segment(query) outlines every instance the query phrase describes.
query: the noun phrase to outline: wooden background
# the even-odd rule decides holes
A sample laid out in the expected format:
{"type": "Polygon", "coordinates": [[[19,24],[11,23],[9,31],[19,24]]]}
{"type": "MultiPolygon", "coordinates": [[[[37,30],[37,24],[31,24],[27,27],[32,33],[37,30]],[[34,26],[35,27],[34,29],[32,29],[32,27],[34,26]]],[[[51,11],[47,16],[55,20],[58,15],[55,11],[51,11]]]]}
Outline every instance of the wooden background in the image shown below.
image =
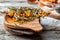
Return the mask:
{"type": "MultiPolygon", "coordinates": [[[[0,40],[60,40],[60,20],[57,19],[54,19],[49,17],[45,17],[45,18],[40,18],[41,19],[41,23],[44,29],[43,30],[42,32],[39,33],[39,35],[33,35],[34,38],[31,38],[32,36],[27,36],[26,35],[22,37],[22,36],[15,36],[6,31],[3,24],[4,23],[4,17],[5,15],[2,14],[0,13],[0,40]]],[[[0,3],[0,10],[5,9],[5,6],[11,6],[13,4],[13,6],[25,6],[25,5],[28,6],[28,5],[33,7],[38,7],[37,3],[36,5],[29,4],[26,2],[26,0],[23,0],[24,2],[23,3],[18,3],[19,1],[21,1],[21,0],[17,0],[18,1],[17,3],[11,2],[11,3],[8,3],[8,2],[5,3],[4,1],[6,1],[6,0],[0,0],[1,3],[0,3]],[[17,4],[18,4],[18,5],[17,4]],[[23,5],[22,5],[23,4],[23,5]]],[[[11,0],[7,0],[7,1],[11,1],[11,0]]],[[[14,0],[15,2],[16,0],[14,0]]],[[[13,1],[13,0],[12,0],[13,1]]]]}

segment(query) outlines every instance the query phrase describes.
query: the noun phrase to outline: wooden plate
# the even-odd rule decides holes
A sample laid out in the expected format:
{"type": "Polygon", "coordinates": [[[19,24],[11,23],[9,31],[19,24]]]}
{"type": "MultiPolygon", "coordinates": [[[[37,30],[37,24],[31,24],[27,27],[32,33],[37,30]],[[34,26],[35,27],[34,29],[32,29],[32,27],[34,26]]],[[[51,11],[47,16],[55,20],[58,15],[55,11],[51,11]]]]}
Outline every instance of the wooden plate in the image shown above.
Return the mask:
{"type": "MultiPolygon", "coordinates": [[[[18,34],[16,35],[21,34],[33,34],[35,32],[39,32],[43,29],[41,25],[39,23],[39,19],[34,19],[36,20],[32,21],[28,24],[29,23],[25,24],[23,24],[19,25],[21,24],[10,23],[12,19],[8,16],[6,14],[5,19],[5,20],[4,24],[6,29],[13,34],[18,34]],[[22,32],[22,30],[23,30],[23,31],[22,32]]],[[[12,20],[12,22],[13,22],[13,21],[12,20]]]]}

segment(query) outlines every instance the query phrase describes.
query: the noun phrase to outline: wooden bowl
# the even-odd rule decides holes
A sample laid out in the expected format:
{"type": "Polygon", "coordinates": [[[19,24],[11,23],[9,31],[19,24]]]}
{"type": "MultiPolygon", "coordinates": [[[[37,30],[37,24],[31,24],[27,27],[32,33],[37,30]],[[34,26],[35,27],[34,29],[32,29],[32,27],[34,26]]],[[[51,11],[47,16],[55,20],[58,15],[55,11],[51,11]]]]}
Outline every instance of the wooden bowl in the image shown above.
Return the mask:
{"type": "Polygon", "coordinates": [[[39,32],[43,29],[41,25],[39,23],[39,19],[35,19],[34,21],[29,22],[29,25],[28,23],[26,24],[20,24],[10,23],[11,21],[11,19],[13,23],[13,20],[7,15],[5,17],[5,22],[4,23],[6,31],[7,30],[11,33],[17,35],[26,34],[30,35],[35,33],[33,32],[39,32]]]}

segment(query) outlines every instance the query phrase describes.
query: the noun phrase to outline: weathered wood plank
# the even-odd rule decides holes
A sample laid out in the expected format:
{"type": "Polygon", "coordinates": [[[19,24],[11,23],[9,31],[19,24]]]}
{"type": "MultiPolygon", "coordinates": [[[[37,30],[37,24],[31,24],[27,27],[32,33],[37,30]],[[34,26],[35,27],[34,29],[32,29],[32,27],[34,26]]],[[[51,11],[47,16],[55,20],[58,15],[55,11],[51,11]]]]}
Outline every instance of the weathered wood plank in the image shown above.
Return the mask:
{"type": "MultiPolygon", "coordinates": [[[[34,38],[30,39],[27,37],[27,39],[29,39],[30,40],[60,40],[60,31],[42,31],[44,32],[40,33],[40,37],[39,35],[36,36],[34,35],[33,34],[34,38]]],[[[20,36],[19,38],[24,40],[26,40],[26,38],[25,37],[27,36],[20,38],[22,37],[20,36]],[[24,38],[25,39],[23,39],[23,38],[24,38]]],[[[30,37],[32,37],[31,35],[30,37]]],[[[12,35],[11,34],[11,36],[12,36],[12,35]]],[[[15,37],[16,37],[16,36],[15,35],[15,37]]],[[[13,36],[13,38],[14,38],[14,37],[13,36]]]]}
{"type": "Polygon", "coordinates": [[[9,34],[5,35],[4,38],[5,36],[7,40],[7,38],[12,40],[12,39],[16,40],[14,39],[19,40],[17,39],[24,40],[60,40],[60,31],[44,31],[42,32],[38,35],[35,36],[34,34],[32,39],[32,36],[26,36],[28,35],[20,36],[16,36],[9,34]],[[9,36],[8,37],[8,35],[9,35],[9,36]]]}
{"type": "Polygon", "coordinates": [[[42,39],[43,40],[60,40],[60,31],[43,31],[40,35],[42,39]]]}

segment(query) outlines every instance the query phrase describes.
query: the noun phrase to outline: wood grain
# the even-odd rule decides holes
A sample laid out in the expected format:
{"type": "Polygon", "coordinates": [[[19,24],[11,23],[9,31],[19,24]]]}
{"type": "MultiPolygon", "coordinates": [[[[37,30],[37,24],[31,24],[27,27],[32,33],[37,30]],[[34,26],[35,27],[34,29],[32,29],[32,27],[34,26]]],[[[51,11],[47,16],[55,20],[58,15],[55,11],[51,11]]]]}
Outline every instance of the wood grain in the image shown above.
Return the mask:
{"type": "Polygon", "coordinates": [[[44,32],[40,33],[40,35],[42,39],[43,40],[60,40],[60,31],[42,31],[44,32]]]}

